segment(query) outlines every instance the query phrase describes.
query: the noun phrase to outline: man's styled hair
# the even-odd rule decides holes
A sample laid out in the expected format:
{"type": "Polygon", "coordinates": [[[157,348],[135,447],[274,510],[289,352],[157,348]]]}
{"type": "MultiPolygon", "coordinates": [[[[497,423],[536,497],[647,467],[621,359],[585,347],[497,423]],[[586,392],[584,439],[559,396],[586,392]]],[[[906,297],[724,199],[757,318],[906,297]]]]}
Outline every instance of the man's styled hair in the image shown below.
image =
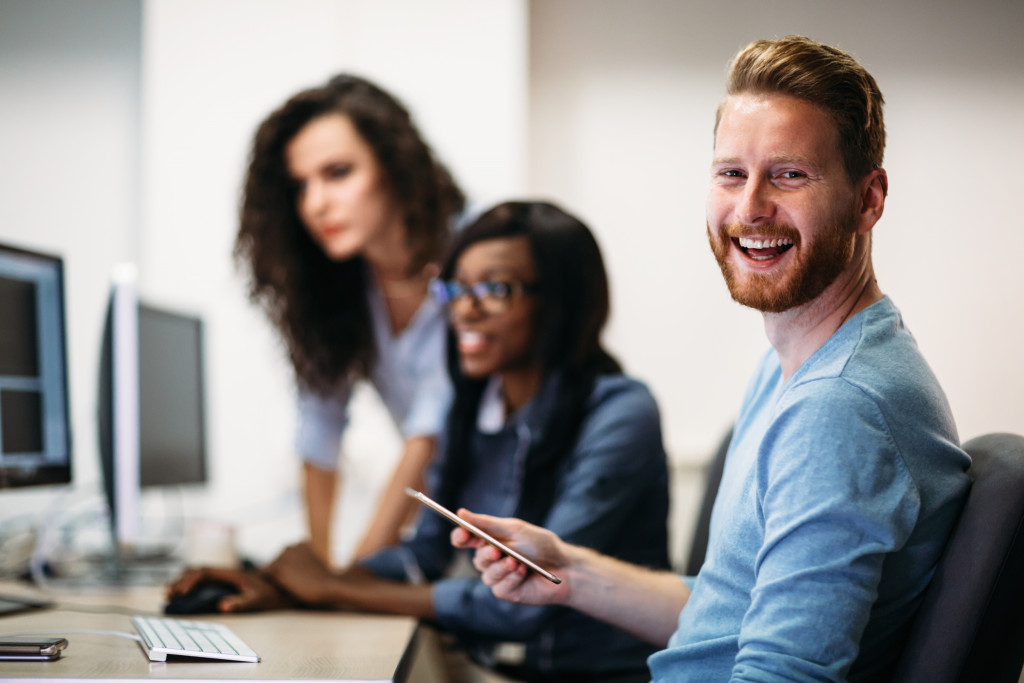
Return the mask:
{"type": "MultiPolygon", "coordinates": [[[[850,55],[838,49],[801,36],[788,36],[779,40],[757,40],[738,53],[731,64],[726,81],[727,96],[732,96],[745,93],[786,95],[806,101],[823,109],[833,120],[837,128],[840,148],[849,178],[854,182],[882,164],[885,142],[883,111],[884,100],[874,78],[850,55]]],[[[724,103],[716,114],[715,133],[721,118],[724,103]]]]}

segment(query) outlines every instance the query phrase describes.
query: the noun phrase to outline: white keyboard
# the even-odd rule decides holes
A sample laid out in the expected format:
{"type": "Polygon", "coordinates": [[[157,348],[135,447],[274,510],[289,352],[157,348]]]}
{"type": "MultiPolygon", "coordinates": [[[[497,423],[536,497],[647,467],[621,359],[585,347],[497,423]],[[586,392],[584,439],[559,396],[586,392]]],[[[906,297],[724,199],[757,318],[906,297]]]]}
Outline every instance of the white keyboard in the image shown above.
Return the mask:
{"type": "Polygon", "coordinates": [[[217,623],[193,621],[174,618],[139,616],[132,616],[132,623],[143,640],[141,644],[151,661],[166,661],[168,655],[172,655],[247,662],[258,662],[261,658],[226,626],[217,623]]]}

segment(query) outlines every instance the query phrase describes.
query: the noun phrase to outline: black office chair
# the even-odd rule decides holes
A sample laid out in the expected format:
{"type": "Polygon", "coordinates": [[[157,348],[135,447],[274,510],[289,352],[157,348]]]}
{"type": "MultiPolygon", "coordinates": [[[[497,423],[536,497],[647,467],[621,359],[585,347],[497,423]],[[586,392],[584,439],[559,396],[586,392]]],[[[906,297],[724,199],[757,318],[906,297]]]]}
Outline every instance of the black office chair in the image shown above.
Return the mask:
{"type": "Polygon", "coordinates": [[[733,432],[731,427],[721,441],[709,467],[706,477],[704,496],[700,513],[695,529],[689,556],[685,570],[685,576],[696,576],[700,569],[705,559],[709,537],[709,528],[711,513],[721,480],[726,456],[733,432]]]}
{"type": "Polygon", "coordinates": [[[974,480],[961,514],[912,625],[906,646],[897,664],[894,681],[910,683],[1017,683],[1024,663],[1024,436],[997,432],[975,438],[962,445],[974,460],[969,472],[974,480]]]}

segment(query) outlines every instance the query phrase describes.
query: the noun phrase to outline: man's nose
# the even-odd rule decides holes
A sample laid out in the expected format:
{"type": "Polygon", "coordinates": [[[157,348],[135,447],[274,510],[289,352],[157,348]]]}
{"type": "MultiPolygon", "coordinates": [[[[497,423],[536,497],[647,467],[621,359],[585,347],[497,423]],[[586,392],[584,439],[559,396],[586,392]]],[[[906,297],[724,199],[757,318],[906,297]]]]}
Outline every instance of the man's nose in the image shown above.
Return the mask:
{"type": "Polygon", "coordinates": [[[750,177],[744,185],[736,210],[738,222],[748,225],[752,225],[769,221],[774,217],[774,186],[766,180],[760,178],[750,177]]]}

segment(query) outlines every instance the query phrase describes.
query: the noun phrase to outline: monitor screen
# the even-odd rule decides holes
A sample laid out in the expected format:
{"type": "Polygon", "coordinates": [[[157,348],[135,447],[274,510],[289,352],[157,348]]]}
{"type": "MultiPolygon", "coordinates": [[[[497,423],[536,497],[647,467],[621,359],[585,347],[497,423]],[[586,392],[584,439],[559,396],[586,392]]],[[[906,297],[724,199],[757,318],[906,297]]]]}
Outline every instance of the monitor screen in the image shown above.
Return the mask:
{"type": "Polygon", "coordinates": [[[198,317],[171,312],[140,304],[138,312],[140,481],[141,487],[202,483],[206,481],[202,336],[202,324],[198,317]]]}
{"type": "Polygon", "coordinates": [[[60,258],[0,244],[0,488],[66,483],[71,481],[71,451],[68,400],[63,281],[63,265],[60,258]]]}

